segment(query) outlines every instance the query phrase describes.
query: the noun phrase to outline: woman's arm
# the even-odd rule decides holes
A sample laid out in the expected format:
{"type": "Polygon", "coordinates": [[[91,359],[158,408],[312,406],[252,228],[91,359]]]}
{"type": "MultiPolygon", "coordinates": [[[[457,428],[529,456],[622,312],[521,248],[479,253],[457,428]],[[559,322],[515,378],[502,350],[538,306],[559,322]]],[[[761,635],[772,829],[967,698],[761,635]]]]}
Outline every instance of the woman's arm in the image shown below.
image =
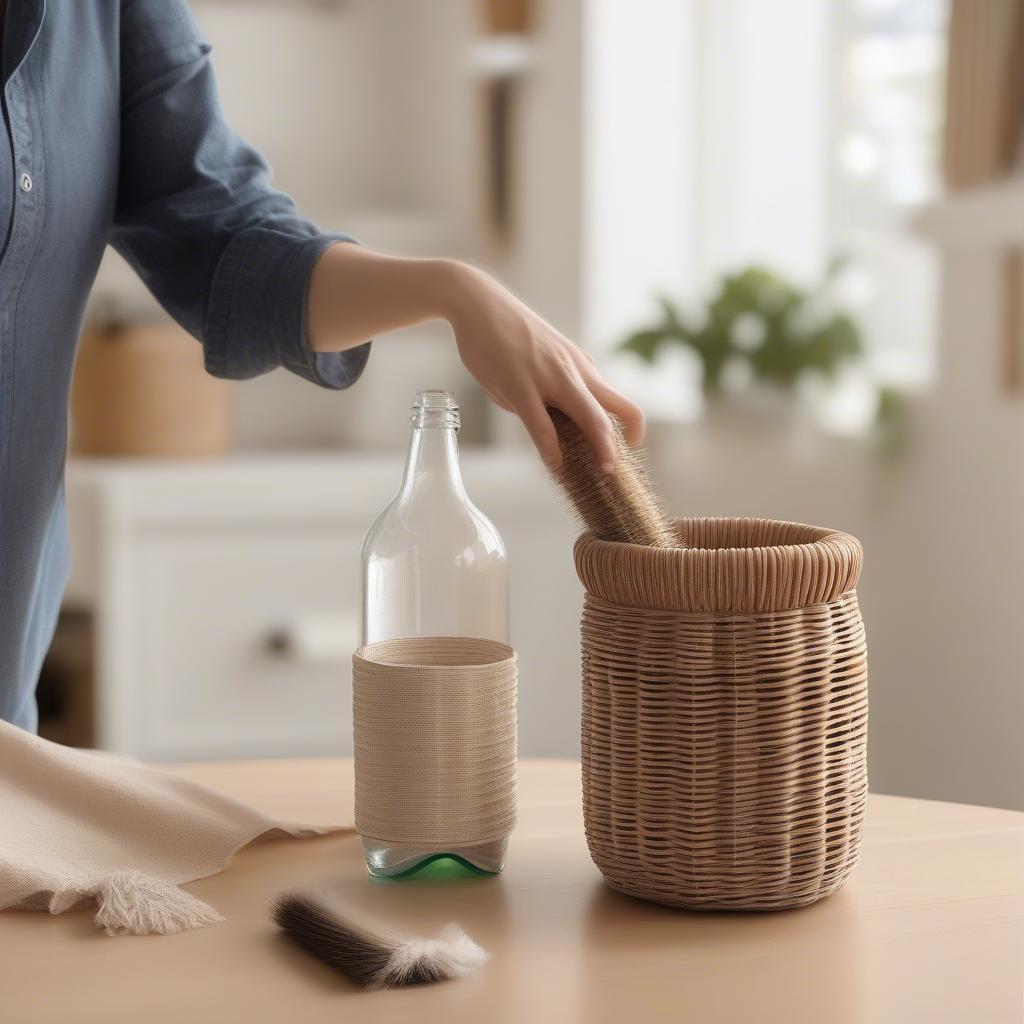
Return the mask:
{"type": "Polygon", "coordinates": [[[343,352],[387,331],[432,319],[443,319],[451,323],[463,363],[499,406],[520,416],[547,466],[557,469],[561,456],[555,431],[545,407],[554,406],[572,418],[592,442],[606,472],[615,467],[615,446],[608,412],[622,420],[629,442],[641,441],[645,427],[641,410],[604,381],[588,354],[576,346],[489,276],[476,268],[451,260],[419,260],[385,256],[355,245],[341,243],[328,248],[318,260],[311,277],[307,326],[314,351],[343,352]]]}
{"type": "Polygon", "coordinates": [[[326,234],[300,217],[289,197],[271,187],[267,163],[228,127],[218,100],[209,49],[184,0],[134,0],[121,6],[121,164],[112,243],[139,273],[170,314],[203,343],[207,369],[219,377],[248,378],[281,366],[323,386],[343,389],[356,381],[368,359],[368,338],[422,320],[441,318],[451,322],[463,361],[497,403],[521,416],[546,463],[557,467],[561,457],[546,405],[560,408],[590,436],[602,463],[614,464],[614,449],[607,410],[623,419],[630,440],[640,439],[643,419],[638,409],[602,381],[590,358],[488,276],[456,261],[402,259],[379,255],[326,234]]]}
{"type": "Polygon", "coordinates": [[[120,68],[121,139],[117,198],[111,243],[132,265],[167,311],[203,344],[206,368],[216,376],[243,380],[282,367],[326,388],[341,389],[355,383],[368,360],[368,345],[331,353],[312,352],[307,336],[307,300],[311,273],[324,251],[346,236],[326,234],[300,216],[290,197],[272,187],[267,162],[229,128],[219,102],[209,48],[185,0],[128,0],[120,5],[120,68]]]}

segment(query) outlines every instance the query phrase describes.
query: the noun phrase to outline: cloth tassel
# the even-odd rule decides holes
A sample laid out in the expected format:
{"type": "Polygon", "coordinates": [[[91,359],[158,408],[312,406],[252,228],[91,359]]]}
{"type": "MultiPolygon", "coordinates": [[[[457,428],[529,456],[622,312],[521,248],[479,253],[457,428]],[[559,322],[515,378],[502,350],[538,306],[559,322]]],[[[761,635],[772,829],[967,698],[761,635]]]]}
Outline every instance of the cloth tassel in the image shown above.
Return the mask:
{"type": "Polygon", "coordinates": [[[52,896],[49,908],[51,913],[60,913],[84,898],[94,898],[97,904],[94,923],[109,935],[173,934],[223,921],[224,917],[209,905],[170,883],[141,872],[125,871],[109,875],[91,892],[65,890],[52,896]]]}

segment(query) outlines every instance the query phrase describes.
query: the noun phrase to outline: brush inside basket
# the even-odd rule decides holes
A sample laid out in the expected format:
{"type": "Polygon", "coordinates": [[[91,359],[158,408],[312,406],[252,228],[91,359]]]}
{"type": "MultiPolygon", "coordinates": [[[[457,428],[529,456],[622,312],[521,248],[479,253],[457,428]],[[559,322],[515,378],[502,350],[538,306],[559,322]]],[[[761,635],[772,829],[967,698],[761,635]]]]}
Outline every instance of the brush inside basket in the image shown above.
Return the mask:
{"type": "Polygon", "coordinates": [[[595,536],[603,540],[663,548],[679,547],[681,542],[648,483],[645,458],[643,451],[626,443],[620,424],[611,416],[618,455],[614,472],[605,472],[599,466],[590,442],[568,416],[556,409],[548,409],[557,433],[563,459],[556,476],[568,498],[578,520],[595,536]]]}

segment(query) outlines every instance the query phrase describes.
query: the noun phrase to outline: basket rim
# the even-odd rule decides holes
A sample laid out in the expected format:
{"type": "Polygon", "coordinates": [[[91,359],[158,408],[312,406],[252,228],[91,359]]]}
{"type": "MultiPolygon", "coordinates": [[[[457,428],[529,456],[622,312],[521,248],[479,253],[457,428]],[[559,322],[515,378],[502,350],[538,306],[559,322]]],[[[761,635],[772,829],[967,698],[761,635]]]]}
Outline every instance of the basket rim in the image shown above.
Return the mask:
{"type": "Polygon", "coordinates": [[[751,517],[684,517],[674,520],[678,532],[736,531],[741,533],[762,530],[805,534],[793,542],[742,546],[660,548],[603,540],[587,532],[579,537],[574,547],[575,567],[587,593],[614,604],[656,610],[744,613],[786,610],[832,602],[856,587],[863,561],[863,551],[858,539],[842,531],[783,520],[751,517]]]}

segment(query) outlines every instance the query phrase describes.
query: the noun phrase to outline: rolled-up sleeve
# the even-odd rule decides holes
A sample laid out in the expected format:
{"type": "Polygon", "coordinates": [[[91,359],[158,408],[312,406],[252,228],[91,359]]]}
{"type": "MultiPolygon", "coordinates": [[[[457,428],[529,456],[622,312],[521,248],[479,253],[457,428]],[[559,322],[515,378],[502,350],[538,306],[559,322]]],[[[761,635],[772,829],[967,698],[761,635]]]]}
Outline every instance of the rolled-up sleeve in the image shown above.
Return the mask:
{"type": "Polygon", "coordinates": [[[341,353],[313,353],[305,321],[312,268],[326,248],[348,236],[325,233],[299,215],[291,198],[270,185],[270,170],[261,155],[231,131],[220,108],[209,49],[183,0],[123,0],[121,50],[121,148],[119,190],[111,243],[128,260],[166,310],[203,345],[207,370],[218,377],[249,378],[282,366],[324,387],[343,388],[355,383],[368,359],[369,343],[341,353]]]}

